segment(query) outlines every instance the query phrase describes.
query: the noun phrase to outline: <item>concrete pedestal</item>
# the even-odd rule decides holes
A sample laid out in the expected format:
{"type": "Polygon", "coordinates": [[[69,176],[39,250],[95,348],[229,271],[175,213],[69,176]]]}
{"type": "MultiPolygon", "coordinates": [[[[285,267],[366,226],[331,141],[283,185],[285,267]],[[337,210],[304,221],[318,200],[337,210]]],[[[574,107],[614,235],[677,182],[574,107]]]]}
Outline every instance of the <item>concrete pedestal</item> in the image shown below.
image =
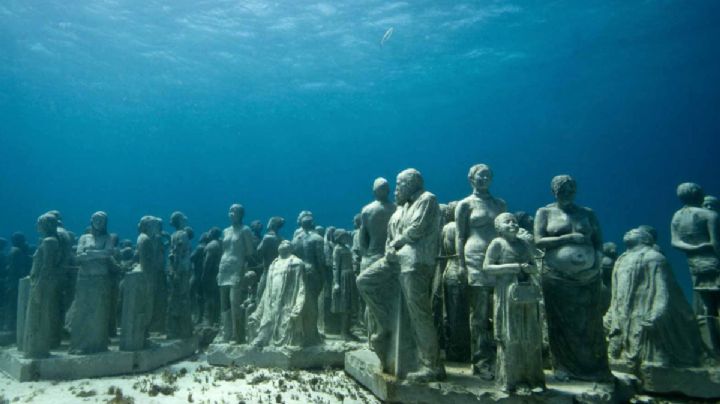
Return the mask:
{"type": "Polygon", "coordinates": [[[109,351],[87,355],[70,355],[65,351],[52,351],[50,357],[45,359],[25,359],[22,352],[18,351],[15,347],[0,350],[0,370],[19,381],[56,380],[71,380],[147,372],[185,358],[194,354],[197,348],[197,337],[183,340],[165,340],[159,339],[151,340],[151,347],[140,351],[130,352],[118,351],[115,345],[109,351]]]}
{"type": "Polygon", "coordinates": [[[361,343],[336,340],[327,340],[319,345],[303,348],[278,348],[266,347],[262,349],[255,349],[247,345],[241,345],[222,343],[210,344],[207,353],[207,360],[210,365],[225,366],[238,366],[251,365],[263,368],[300,369],[320,369],[328,367],[343,368],[346,352],[359,349],[362,345],[361,343]]]}

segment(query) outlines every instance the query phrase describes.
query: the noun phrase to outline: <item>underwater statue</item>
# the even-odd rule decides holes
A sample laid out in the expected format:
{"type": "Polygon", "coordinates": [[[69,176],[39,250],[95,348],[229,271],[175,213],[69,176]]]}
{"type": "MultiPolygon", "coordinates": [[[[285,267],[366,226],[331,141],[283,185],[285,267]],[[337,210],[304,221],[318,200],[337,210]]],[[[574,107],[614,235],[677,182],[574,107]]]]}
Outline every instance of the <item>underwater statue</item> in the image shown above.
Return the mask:
{"type": "Polygon", "coordinates": [[[612,274],[615,262],[617,258],[617,245],[613,242],[605,242],[603,245],[601,262],[603,299],[602,310],[603,315],[607,310],[610,304],[612,287],[612,274]]]}
{"type": "Polygon", "coordinates": [[[677,188],[677,195],[684,206],[674,214],[671,224],[672,246],[686,254],[689,269],[692,281],[694,296],[694,310],[698,320],[703,339],[708,348],[716,355],[720,355],[720,221],[717,212],[702,207],[705,195],[701,187],[693,183],[682,183],[677,188]]]}
{"type": "Polygon", "coordinates": [[[192,309],[190,298],[191,259],[191,250],[190,237],[187,225],[187,217],[181,212],[176,211],[171,215],[170,222],[176,231],[171,235],[170,252],[168,258],[168,268],[167,272],[169,288],[169,293],[166,332],[169,339],[191,337],[193,332],[192,309]]]}
{"type": "Polygon", "coordinates": [[[223,251],[220,262],[217,278],[217,282],[220,289],[220,313],[223,330],[222,335],[224,342],[245,343],[245,312],[241,307],[247,296],[247,288],[245,275],[248,269],[249,261],[255,254],[255,250],[252,233],[248,226],[243,224],[244,208],[241,204],[233,204],[229,209],[228,215],[231,225],[223,230],[222,243],[223,251]]]}
{"type": "MultiPolygon", "coordinates": [[[[379,177],[374,180],[372,189],[375,200],[362,208],[360,215],[359,241],[361,254],[360,273],[362,272],[384,256],[387,237],[388,222],[396,209],[396,205],[390,200],[390,187],[388,182],[385,178],[379,177]]],[[[365,320],[368,334],[372,334],[374,326],[375,320],[371,318],[369,310],[365,307],[365,320]]],[[[364,299],[361,299],[364,305],[364,299]]]]}
{"type": "Polygon", "coordinates": [[[682,292],[665,257],[654,249],[651,235],[640,228],[629,230],[623,237],[627,250],[617,259],[613,273],[613,285],[611,306],[605,317],[605,323],[608,330],[609,347],[608,354],[611,359],[638,374],[642,365],[648,365],[664,367],[676,367],[699,366],[703,350],[703,345],[694,315],[682,292]]]}
{"type": "Polygon", "coordinates": [[[495,218],[494,223],[498,236],[489,245],[484,259],[483,270],[491,274],[495,280],[493,325],[495,338],[497,345],[496,385],[504,391],[514,391],[521,388],[527,390],[545,387],[543,368],[542,345],[542,329],[539,304],[541,299],[541,290],[530,275],[537,273],[534,254],[528,243],[518,238],[519,225],[514,215],[509,213],[502,213],[495,218]]]}
{"type": "Polygon", "coordinates": [[[63,274],[58,291],[61,295],[61,304],[51,315],[52,347],[55,348],[60,345],[66,314],[69,310],[75,295],[75,286],[78,269],[75,261],[76,249],[72,249],[75,242],[73,234],[65,229],[63,225],[61,212],[53,210],[46,213],[55,216],[58,223],[57,233],[57,237],[60,244],[61,258],[61,265],[63,274]]]}
{"type": "Polygon", "coordinates": [[[5,312],[4,323],[2,329],[8,331],[16,331],[17,323],[18,299],[18,284],[21,279],[29,275],[33,262],[32,253],[30,247],[27,243],[25,235],[19,232],[14,232],[11,237],[11,248],[8,255],[7,262],[7,270],[4,285],[0,285],[5,288],[5,303],[4,308],[5,312]]]}
{"type": "Polygon", "coordinates": [[[193,319],[195,324],[202,323],[203,319],[204,296],[201,283],[203,268],[203,263],[205,259],[205,248],[209,240],[209,234],[206,232],[201,234],[197,246],[193,250],[190,256],[191,267],[192,269],[190,281],[190,301],[193,319]]]}
{"type": "Polygon", "coordinates": [[[161,231],[161,219],[151,216],[143,216],[138,224],[137,252],[138,258],[138,263],[130,272],[126,273],[120,285],[120,293],[122,297],[122,309],[119,348],[124,351],[133,351],[142,350],[146,345],[146,340],[154,311],[154,280],[158,269],[158,255],[162,256],[161,231]]]}
{"type": "Polygon", "coordinates": [[[291,242],[285,240],[280,243],[278,250],[279,256],[275,258],[268,269],[265,290],[254,312],[249,318],[249,322],[255,330],[256,336],[250,344],[257,348],[268,346],[281,347],[293,346],[298,347],[312,345],[315,341],[308,341],[304,332],[304,323],[303,318],[306,314],[305,262],[292,254],[293,247],[291,242]]]}
{"type": "Polygon", "coordinates": [[[305,287],[306,291],[305,306],[303,318],[303,331],[305,335],[305,342],[310,345],[318,344],[323,340],[318,330],[318,299],[324,287],[325,272],[329,270],[325,266],[324,245],[323,238],[314,231],[315,226],[312,211],[302,211],[299,215],[297,221],[300,228],[295,232],[295,236],[292,242],[294,254],[306,263],[306,270],[305,287]]]}
{"type": "Polygon", "coordinates": [[[105,212],[100,211],[93,214],[91,218],[91,232],[83,235],[78,239],[77,260],[80,266],[77,277],[75,298],[69,311],[67,321],[70,334],[70,353],[88,354],[105,351],[108,349],[112,316],[112,310],[116,307],[111,300],[112,276],[119,269],[114,257],[114,247],[113,240],[108,233],[107,228],[108,217],[105,212]]]}
{"type": "Polygon", "coordinates": [[[507,210],[505,201],[491,195],[489,189],[493,179],[493,173],[489,166],[482,164],[476,164],[469,169],[468,179],[473,189],[471,194],[459,202],[455,212],[457,253],[461,272],[467,274],[471,341],[471,358],[473,365],[473,373],[478,374],[485,379],[493,379],[496,350],[491,320],[492,316],[494,279],[482,270],[486,250],[491,241],[496,237],[494,218],[507,210]]]}
{"type": "Polygon", "coordinates": [[[217,227],[213,227],[208,232],[208,241],[204,252],[203,271],[200,280],[204,305],[203,310],[204,323],[208,325],[217,325],[220,320],[220,291],[217,280],[219,268],[223,253],[222,241],[223,231],[217,227]]]}
{"type": "Polygon", "coordinates": [[[418,365],[417,369],[404,375],[400,371],[398,375],[416,383],[445,379],[445,371],[439,355],[438,337],[433,321],[430,303],[431,283],[433,279],[439,244],[440,209],[435,195],[425,190],[422,174],[414,169],[407,169],[398,174],[395,194],[398,207],[388,223],[388,240],[385,251],[385,256],[363,271],[357,278],[357,287],[368,308],[377,322],[377,326],[370,339],[370,344],[386,369],[389,361],[388,352],[392,338],[399,330],[397,309],[407,312],[410,327],[401,331],[410,333],[409,340],[415,344],[414,356],[418,365]],[[396,306],[400,294],[402,306],[396,306]]]}
{"type": "Polygon", "coordinates": [[[441,242],[439,260],[442,264],[442,275],[444,299],[444,310],[445,324],[444,328],[447,360],[457,362],[468,362],[470,358],[470,337],[469,316],[468,283],[467,273],[461,269],[458,256],[456,251],[457,245],[456,241],[457,233],[456,224],[454,220],[457,202],[450,202],[447,208],[447,222],[443,227],[441,235],[441,242]]]}
{"type": "Polygon", "coordinates": [[[340,334],[344,339],[355,340],[356,338],[351,332],[351,317],[355,307],[356,295],[355,276],[352,253],[350,248],[352,241],[351,234],[343,229],[336,229],[334,233],[334,244],[332,272],[332,302],[331,309],[333,313],[340,315],[340,334]]]}
{"type": "Polygon", "coordinates": [[[576,181],[568,175],[558,175],[552,179],[551,186],[556,202],[539,209],[535,217],[535,241],[537,248],[544,251],[542,279],[542,286],[545,305],[550,349],[556,378],[561,379],[569,378],[600,382],[612,380],[607,359],[607,347],[604,335],[602,316],[602,236],[598,221],[592,209],[575,205],[576,181]]]}
{"type": "Polygon", "coordinates": [[[257,248],[257,247],[261,241],[263,236],[262,234],[263,226],[262,222],[259,220],[254,220],[250,223],[249,227],[253,235],[254,247],[257,248]]]}
{"type": "Polygon", "coordinates": [[[285,220],[281,217],[274,216],[269,219],[266,232],[257,248],[258,257],[263,269],[259,281],[257,289],[257,296],[259,300],[263,293],[266,283],[267,272],[271,264],[278,255],[278,248],[281,241],[283,240],[279,233],[280,229],[284,226],[285,220]]]}
{"type": "Polygon", "coordinates": [[[37,223],[37,229],[42,241],[34,254],[30,274],[30,288],[23,333],[24,337],[22,349],[26,358],[36,359],[48,357],[52,343],[53,326],[52,319],[53,314],[59,307],[61,303],[61,296],[58,292],[63,277],[62,270],[62,253],[59,241],[57,237],[57,220],[54,215],[45,213],[39,217],[37,223]]]}
{"type": "Polygon", "coordinates": [[[326,269],[323,280],[323,288],[321,294],[321,302],[319,316],[319,326],[323,331],[324,334],[338,334],[340,331],[340,318],[332,309],[332,295],[333,275],[332,271],[333,265],[333,254],[335,246],[335,235],[336,227],[330,226],[324,229],[324,235],[317,231],[318,226],[316,226],[316,232],[323,237],[323,249],[326,269]]]}
{"type": "Polygon", "coordinates": [[[720,201],[717,197],[713,196],[706,195],[704,198],[703,205],[702,203],[703,208],[715,211],[716,212],[720,212],[720,201]]]}

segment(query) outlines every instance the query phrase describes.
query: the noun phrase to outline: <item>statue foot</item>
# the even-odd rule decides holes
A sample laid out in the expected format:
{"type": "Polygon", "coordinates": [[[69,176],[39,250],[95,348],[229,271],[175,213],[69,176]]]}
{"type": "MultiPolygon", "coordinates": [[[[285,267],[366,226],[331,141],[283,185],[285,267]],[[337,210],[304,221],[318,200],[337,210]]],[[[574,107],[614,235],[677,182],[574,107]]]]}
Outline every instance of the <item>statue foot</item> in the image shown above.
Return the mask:
{"type": "Polygon", "coordinates": [[[424,367],[417,371],[413,372],[407,374],[407,380],[411,382],[418,383],[429,383],[427,382],[446,380],[446,375],[444,367],[440,366],[440,367],[433,369],[426,367],[424,367]]]}

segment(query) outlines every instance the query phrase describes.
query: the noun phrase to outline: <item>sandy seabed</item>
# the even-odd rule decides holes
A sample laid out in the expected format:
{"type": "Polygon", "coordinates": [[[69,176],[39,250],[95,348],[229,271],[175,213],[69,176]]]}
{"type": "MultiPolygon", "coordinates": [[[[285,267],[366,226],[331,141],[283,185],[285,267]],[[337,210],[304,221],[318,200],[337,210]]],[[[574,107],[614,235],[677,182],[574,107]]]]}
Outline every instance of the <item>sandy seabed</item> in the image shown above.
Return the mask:
{"type": "Polygon", "coordinates": [[[189,359],[145,374],[69,381],[46,381],[21,383],[0,372],[0,404],[11,403],[113,403],[117,404],[142,403],[201,403],[205,404],[242,403],[380,403],[373,395],[361,387],[341,370],[300,371],[296,370],[262,369],[249,366],[229,368],[208,366],[204,355],[197,355],[189,359]]]}

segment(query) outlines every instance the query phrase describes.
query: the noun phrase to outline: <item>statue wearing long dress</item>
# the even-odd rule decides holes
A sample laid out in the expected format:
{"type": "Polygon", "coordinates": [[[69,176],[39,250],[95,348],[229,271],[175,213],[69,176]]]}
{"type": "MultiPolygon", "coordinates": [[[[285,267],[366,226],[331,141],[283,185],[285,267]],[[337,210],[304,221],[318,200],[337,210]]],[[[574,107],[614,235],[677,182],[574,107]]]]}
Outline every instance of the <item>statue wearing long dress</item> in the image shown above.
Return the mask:
{"type": "Polygon", "coordinates": [[[531,275],[536,273],[535,260],[529,244],[517,237],[519,226],[514,215],[505,212],[496,217],[494,222],[499,237],[495,238],[488,247],[482,269],[495,277],[493,326],[497,347],[496,384],[505,391],[513,391],[521,387],[526,389],[545,388],[544,380],[542,350],[542,330],[539,305],[541,297],[540,289],[533,281],[531,275]]]}
{"type": "Polygon", "coordinates": [[[54,215],[44,214],[38,218],[37,227],[42,240],[33,257],[32,268],[30,274],[30,290],[25,319],[23,348],[24,356],[32,359],[48,357],[52,342],[52,324],[51,313],[58,308],[61,303],[56,292],[62,280],[62,254],[59,241],[57,237],[57,220],[54,215]]]}
{"type": "Polygon", "coordinates": [[[348,339],[356,339],[351,332],[351,317],[355,304],[356,294],[354,266],[350,245],[352,241],[351,235],[343,229],[337,229],[334,233],[334,244],[332,272],[332,303],[331,308],[332,312],[340,315],[341,324],[340,333],[343,338],[348,339]]]}
{"type": "Polygon", "coordinates": [[[306,271],[305,284],[306,288],[305,311],[303,318],[305,339],[307,343],[312,344],[320,343],[322,339],[318,329],[318,299],[323,289],[326,270],[323,238],[316,232],[312,212],[303,210],[299,215],[297,222],[300,227],[296,232],[292,242],[295,255],[306,263],[306,271]]]}
{"type": "Polygon", "coordinates": [[[576,184],[573,178],[564,174],[553,178],[551,187],[557,202],[540,209],[536,213],[534,234],[536,247],[544,251],[542,279],[542,286],[548,326],[548,337],[556,378],[563,379],[571,378],[590,381],[603,382],[612,380],[607,358],[607,347],[604,334],[602,315],[602,237],[598,220],[592,210],[575,204],[576,184]]]}
{"type": "Polygon", "coordinates": [[[271,264],[267,273],[265,289],[254,313],[250,316],[249,321],[257,334],[251,344],[257,348],[268,346],[281,347],[294,346],[299,347],[307,345],[309,341],[305,338],[303,323],[303,317],[305,313],[306,290],[305,285],[305,263],[300,259],[292,254],[293,246],[289,241],[282,241],[278,249],[279,255],[271,264]]]}
{"type": "Polygon", "coordinates": [[[605,323],[608,330],[609,344],[608,354],[610,358],[637,372],[643,364],[664,367],[677,367],[696,366],[700,364],[703,348],[699,330],[691,308],[687,302],[674,276],[666,258],[654,249],[651,235],[641,229],[632,229],[625,234],[624,241],[628,250],[617,259],[613,273],[613,284],[611,305],[605,317],[605,323]]]}
{"type": "Polygon", "coordinates": [[[112,272],[117,270],[117,265],[113,259],[114,245],[112,239],[107,231],[107,214],[103,212],[95,212],[91,218],[91,231],[79,238],[77,250],[77,260],[80,266],[77,277],[75,298],[68,314],[68,322],[70,333],[70,352],[86,354],[105,351],[108,347],[110,335],[109,330],[111,319],[111,312],[115,306],[111,301],[111,281],[112,272]]]}

